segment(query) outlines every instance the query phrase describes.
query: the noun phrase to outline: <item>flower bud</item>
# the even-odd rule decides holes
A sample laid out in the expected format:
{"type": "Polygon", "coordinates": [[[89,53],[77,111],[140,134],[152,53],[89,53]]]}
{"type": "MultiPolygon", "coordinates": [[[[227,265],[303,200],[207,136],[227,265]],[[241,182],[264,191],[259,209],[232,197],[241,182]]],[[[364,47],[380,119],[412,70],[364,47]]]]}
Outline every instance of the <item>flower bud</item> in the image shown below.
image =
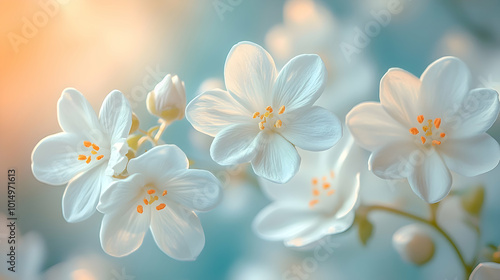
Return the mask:
{"type": "Polygon", "coordinates": [[[136,114],[132,112],[132,123],[129,133],[130,134],[134,133],[139,128],[140,122],[136,114]]]}
{"type": "Polygon", "coordinates": [[[392,241],[394,247],[402,258],[406,261],[413,264],[422,265],[428,262],[433,256],[435,248],[434,243],[432,239],[427,232],[427,231],[417,224],[413,224],[406,226],[399,229],[394,233],[392,241]]]}
{"type": "Polygon", "coordinates": [[[150,113],[166,121],[170,122],[184,118],[184,113],[186,105],[186,98],[184,82],[182,82],[177,75],[172,77],[169,73],[164,79],[155,86],[154,90],[149,93],[147,97],[147,108],[150,113]]]}

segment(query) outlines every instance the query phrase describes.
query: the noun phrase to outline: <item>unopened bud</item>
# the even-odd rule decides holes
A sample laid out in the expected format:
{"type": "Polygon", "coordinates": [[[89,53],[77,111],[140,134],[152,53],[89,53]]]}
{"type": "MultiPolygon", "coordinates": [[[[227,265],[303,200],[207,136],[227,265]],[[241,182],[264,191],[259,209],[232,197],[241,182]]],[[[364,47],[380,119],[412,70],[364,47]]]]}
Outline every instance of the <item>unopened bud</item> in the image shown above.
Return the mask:
{"type": "Polygon", "coordinates": [[[173,76],[167,74],[164,79],[155,86],[154,90],[149,93],[147,97],[147,108],[150,113],[166,121],[170,122],[184,118],[184,113],[186,105],[186,96],[184,82],[181,81],[177,75],[173,76]]]}
{"type": "Polygon", "coordinates": [[[394,233],[392,241],[394,247],[402,258],[406,261],[413,264],[422,265],[428,262],[433,256],[435,248],[434,243],[432,239],[427,232],[427,231],[417,224],[413,224],[406,226],[399,229],[394,233]]]}

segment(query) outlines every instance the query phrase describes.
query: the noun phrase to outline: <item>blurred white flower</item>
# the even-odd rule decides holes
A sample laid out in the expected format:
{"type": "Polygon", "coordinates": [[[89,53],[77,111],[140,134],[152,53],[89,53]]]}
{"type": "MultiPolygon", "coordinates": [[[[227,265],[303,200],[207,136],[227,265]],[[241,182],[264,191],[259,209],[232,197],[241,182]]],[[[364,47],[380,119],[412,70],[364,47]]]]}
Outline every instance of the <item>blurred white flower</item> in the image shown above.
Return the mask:
{"type": "Polygon", "coordinates": [[[392,240],[393,246],[399,254],[401,258],[410,263],[421,265],[426,263],[433,257],[435,248],[433,240],[426,229],[422,228],[422,225],[416,224],[412,224],[399,228],[394,234],[392,240]]]}
{"type": "MultiPolygon", "coordinates": [[[[36,232],[29,232],[18,237],[15,244],[13,243],[9,245],[6,240],[0,240],[0,248],[6,255],[10,253],[10,246],[16,246],[15,257],[14,265],[15,273],[7,269],[13,265],[10,262],[10,256],[6,256],[0,267],[2,269],[0,272],[0,279],[7,280],[38,280],[43,279],[41,275],[42,269],[47,253],[47,249],[44,241],[40,234],[36,232]]],[[[0,220],[6,221],[5,217],[0,214],[0,220]]]]}
{"type": "Polygon", "coordinates": [[[103,250],[110,255],[118,257],[125,256],[137,250],[142,243],[146,231],[150,228],[156,243],[162,251],[174,259],[183,260],[195,260],[204,247],[205,239],[201,223],[193,210],[206,211],[214,207],[220,200],[221,196],[220,183],[209,171],[201,170],[187,169],[189,165],[187,157],[176,145],[163,145],[155,147],[129,162],[127,170],[130,176],[123,180],[114,182],[102,195],[98,210],[104,214],[101,227],[100,237],[103,250]]]}
{"type": "Polygon", "coordinates": [[[473,272],[471,274],[469,280],[496,280],[500,278],[500,263],[486,262],[485,263],[481,263],[477,265],[473,272]]]}
{"type": "Polygon", "coordinates": [[[217,89],[203,93],[190,102],[187,108],[187,118],[196,130],[215,137],[210,150],[212,158],[221,165],[231,165],[250,162],[256,174],[274,182],[285,183],[295,175],[300,165],[300,157],[297,152],[295,146],[306,150],[319,151],[332,147],[341,137],[341,125],[336,116],[326,109],[312,105],[322,93],[326,79],[326,72],[322,60],[316,55],[301,55],[292,59],[278,74],[272,58],[262,47],[250,42],[242,42],[235,45],[228,54],[225,67],[225,80],[227,91],[217,89]]]}
{"type": "Polygon", "coordinates": [[[444,57],[431,64],[422,75],[420,79],[401,69],[391,68],[382,79],[380,86],[380,103],[368,102],[357,105],[346,117],[346,122],[351,132],[359,145],[372,152],[369,161],[370,169],[378,176],[385,179],[394,179],[407,178],[411,187],[416,194],[428,203],[438,202],[450,192],[452,179],[449,169],[464,176],[475,176],[486,172],[496,167],[500,159],[500,147],[496,140],[485,133],[492,125],[498,116],[499,108],[498,92],[482,88],[470,90],[470,74],[466,65],[459,59],[452,57],[444,57]]]}
{"type": "Polygon", "coordinates": [[[58,102],[58,119],[63,132],[49,136],[41,140],[34,149],[32,156],[32,170],[35,178],[42,182],[53,185],[68,184],[64,193],[62,209],[64,218],[69,222],[78,222],[86,219],[94,213],[102,190],[110,184],[112,180],[111,176],[120,174],[125,168],[128,160],[126,156],[128,149],[126,140],[132,124],[131,110],[128,102],[122,93],[116,90],[107,95],[102,105],[98,118],[91,106],[81,93],[74,89],[69,88],[64,90],[58,102]]]}
{"type": "Polygon", "coordinates": [[[49,268],[44,274],[44,279],[51,280],[129,280],[138,279],[134,277],[121,278],[115,276],[120,271],[119,267],[113,264],[108,260],[102,256],[102,254],[87,253],[83,254],[80,253],[78,256],[74,256],[49,268]]]}
{"type": "Polygon", "coordinates": [[[154,87],[156,88],[148,94],[146,103],[148,111],[152,114],[159,117],[164,120],[170,122],[184,118],[184,114],[186,105],[186,95],[184,83],[177,75],[173,76],[169,74],[154,87]]]}
{"type": "Polygon", "coordinates": [[[354,140],[346,134],[339,144],[329,150],[319,153],[306,152],[302,153],[304,161],[297,175],[290,182],[281,185],[261,180],[262,188],[274,202],[261,211],[254,220],[253,225],[254,230],[260,237],[270,240],[284,240],[286,246],[297,247],[308,245],[322,238],[327,235],[340,233],[349,229],[353,222],[355,214],[355,206],[358,199],[359,189],[359,169],[356,151],[353,146],[354,140]]]}

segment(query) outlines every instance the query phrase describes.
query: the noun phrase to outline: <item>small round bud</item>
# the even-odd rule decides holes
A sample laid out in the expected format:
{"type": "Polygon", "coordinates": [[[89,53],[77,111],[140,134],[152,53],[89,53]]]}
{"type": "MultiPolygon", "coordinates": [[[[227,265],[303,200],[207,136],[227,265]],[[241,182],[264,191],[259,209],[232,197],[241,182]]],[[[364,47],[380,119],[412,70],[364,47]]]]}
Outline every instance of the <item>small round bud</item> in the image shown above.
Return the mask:
{"type": "Polygon", "coordinates": [[[405,226],[399,229],[394,233],[392,241],[394,247],[404,261],[418,265],[422,265],[428,262],[433,256],[435,248],[433,240],[422,226],[417,224],[410,224],[412,225],[405,226]]]}
{"type": "Polygon", "coordinates": [[[146,103],[148,111],[152,114],[166,121],[170,122],[184,118],[184,113],[186,105],[186,96],[184,82],[181,81],[177,75],[172,76],[168,73],[163,80],[156,85],[153,91],[148,94],[146,103]]]}

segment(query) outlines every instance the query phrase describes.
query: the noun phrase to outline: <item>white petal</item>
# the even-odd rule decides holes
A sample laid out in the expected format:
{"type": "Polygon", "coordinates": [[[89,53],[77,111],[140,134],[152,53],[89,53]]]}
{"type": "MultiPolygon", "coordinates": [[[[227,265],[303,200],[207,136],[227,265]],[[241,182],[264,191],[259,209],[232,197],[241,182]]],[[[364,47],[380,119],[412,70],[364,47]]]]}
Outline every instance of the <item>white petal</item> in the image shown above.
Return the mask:
{"type": "Polygon", "coordinates": [[[500,274],[500,264],[498,263],[489,262],[485,262],[477,265],[473,272],[471,274],[469,280],[497,280],[500,274]]]}
{"type": "Polygon", "coordinates": [[[369,162],[369,169],[376,175],[384,179],[399,179],[408,177],[413,171],[415,161],[421,160],[425,156],[424,152],[419,149],[411,142],[404,142],[400,141],[398,142],[394,142],[389,145],[386,145],[376,150],[370,155],[369,162]]]}
{"type": "Polygon", "coordinates": [[[132,112],[128,101],[122,93],[118,90],[114,90],[106,96],[105,100],[104,100],[100,110],[99,116],[102,126],[107,133],[111,140],[116,140],[121,138],[125,138],[128,136],[132,122],[132,112]]]}
{"type": "Polygon", "coordinates": [[[153,148],[140,156],[129,161],[127,169],[129,174],[138,173],[142,173],[148,177],[157,178],[165,174],[178,172],[186,169],[190,166],[187,158],[183,151],[178,147],[174,145],[161,145],[153,148]]]}
{"type": "Polygon", "coordinates": [[[269,53],[260,46],[251,42],[241,42],[232,47],[227,57],[225,65],[224,73],[226,88],[234,97],[238,102],[251,111],[256,111],[263,110],[268,106],[271,99],[272,88],[276,78],[277,74],[276,68],[273,60],[269,53]]]}
{"type": "Polygon", "coordinates": [[[420,91],[421,81],[413,75],[402,69],[396,68],[391,68],[382,78],[380,82],[380,102],[388,114],[405,126],[410,126],[416,119],[420,113],[416,111],[418,102],[418,96],[420,91]]]}
{"type": "Polygon", "coordinates": [[[498,142],[488,134],[484,133],[475,137],[463,139],[451,139],[440,145],[439,149],[443,156],[445,162],[449,169],[459,174],[470,177],[479,175],[488,172],[497,166],[500,160],[500,147],[498,142]]]}
{"type": "Polygon", "coordinates": [[[251,161],[255,157],[256,151],[255,140],[260,131],[257,123],[248,123],[246,124],[235,124],[228,127],[219,132],[212,143],[210,149],[210,155],[214,161],[221,165],[229,165],[238,164],[251,161]]]}
{"type": "Polygon", "coordinates": [[[295,204],[285,203],[278,203],[276,202],[264,208],[261,212],[259,212],[253,222],[253,229],[261,238],[269,240],[284,240],[293,237],[314,226],[317,222],[319,218],[314,212],[307,209],[307,203],[303,208],[295,204]]]}
{"type": "Polygon", "coordinates": [[[340,174],[338,192],[334,193],[340,198],[340,204],[336,207],[334,219],[340,219],[352,212],[356,205],[358,201],[360,186],[360,173],[358,173],[354,176],[342,176],[348,174],[340,174]]]}
{"type": "Polygon", "coordinates": [[[300,108],[311,106],[321,95],[326,84],[327,74],[326,68],[322,60],[318,55],[310,54],[304,54],[292,58],[283,68],[280,72],[276,80],[273,90],[273,107],[279,108],[284,104],[287,113],[300,108]]]}
{"type": "Polygon", "coordinates": [[[373,102],[365,102],[354,107],[346,116],[346,123],[357,144],[366,149],[372,151],[391,143],[398,141],[412,141],[411,135],[408,128],[403,127],[400,123],[393,118],[386,112],[381,104],[373,102]]]}
{"type": "Polygon", "coordinates": [[[92,107],[82,94],[75,89],[71,88],[67,88],[63,92],[58,102],[57,108],[58,112],[58,120],[63,131],[83,135],[90,139],[85,139],[94,142],[99,142],[103,141],[102,129],[96,114],[92,107]]]}
{"type": "Polygon", "coordinates": [[[321,107],[314,106],[307,111],[304,111],[300,114],[291,114],[293,115],[285,120],[283,127],[277,130],[277,131],[290,142],[299,147],[305,150],[316,151],[322,151],[330,148],[337,143],[342,136],[342,127],[338,118],[331,112],[321,107]]]}
{"type": "Polygon", "coordinates": [[[448,169],[439,155],[436,151],[430,150],[425,158],[419,161],[414,166],[414,171],[408,178],[409,183],[413,191],[421,198],[428,203],[435,203],[443,199],[449,192],[451,188],[451,175],[448,169]]]}
{"type": "Polygon", "coordinates": [[[202,226],[198,218],[195,213],[175,203],[170,203],[161,211],[152,210],[151,229],[154,239],[158,246],[164,253],[177,260],[195,260],[201,252],[205,243],[205,238],[202,226]]]}
{"type": "Polygon", "coordinates": [[[352,225],[355,217],[354,212],[349,213],[341,218],[336,218],[322,219],[316,226],[302,232],[296,236],[285,241],[285,246],[292,247],[300,247],[309,245],[319,240],[328,235],[337,234],[344,232],[349,229],[352,225]]]}
{"type": "Polygon", "coordinates": [[[103,185],[105,184],[112,183],[110,177],[105,176],[104,173],[105,167],[101,165],[77,176],[68,183],[62,198],[62,210],[64,218],[69,222],[73,223],[82,221],[90,217],[95,212],[99,199],[103,185]]]}
{"type": "Polygon", "coordinates": [[[254,159],[251,161],[254,172],[259,176],[276,183],[287,183],[297,172],[300,165],[300,158],[294,146],[281,136],[275,133],[261,132],[257,140],[258,148],[258,152],[254,159]]]}
{"type": "MultiPolygon", "coordinates": [[[[248,122],[252,118],[253,113],[239,103],[226,91],[218,89],[214,89],[203,93],[194,98],[188,105],[186,108],[186,118],[196,130],[200,131],[213,137],[224,128],[232,124],[248,122]]],[[[263,110],[263,108],[258,110],[263,110]]]]}
{"type": "Polygon", "coordinates": [[[471,75],[467,66],[460,59],[453,57],[444,57],[437,60],[427,67],[420,79],[422,81],[419,99],[419,105],[423,110],[422,114],[427,118],[433,119],[439,117],[443,114],[450,111],[455,111],[462,101],[465,95],[469,90],[471,75]]]}
{"type": "Polygon", "coordinates": [[[89,169],[91,165],[87,164],[83,161],[78,160],[78,155],[79,155],[77,147],[84,141],[81,135],[69,133],[59,133],[47,137],[41,140],[34,149],[32,155],[32,170],[36,179],[47,184],[58,185],[67,183],[72,178],[76,176],[76,175],[89,169]]]}
{"type": "Polygon", "coordinates": [[[123,257],[137,250],[141,245],[151,220],[151,210],[146,208],[142,214],[138,213],[136,207],[139,203],[138,201],[137,205],[132,205],[122,204],[120,208],[115,208],[115,211],[105,215],[102,221],[100,233],[101,246],[106,253],[115,257],[123,257]]]}
{"type": "Polygon", "coordinates": [[[145,177],[141,174],[132,174],[126,178],[121,180],[116,181],[111,183],[107,190],[102,193],[97,210],[105,214],[110,214],[123,205],[132,205],[136,201],[141,189],[144,185],[148,183],[145,177]]]}
{"type": "Polygon", "coordinates": [[[211,173],[205,170],[200,170],[190,169],[184,171],[167,181],[164,186],[168,193],[165,197],[167,199],[172,200],[185,206],[186,208],[199,211],[207,211],[215,207],[220,201],[222,197],[222,192],[219,180],[211,173]]]}
{"type": "Polygon", "coordinates": [[[128,151],[128,146],[126,138],[122,138],[113,143],[112,143],[109,161],[108,160],[108,165],[106,171],[106,175],[111,176],[115,175],[119,175],[127,167],[128,159],[126,155],[128,151]]]}
{"type": "Polygon", "coordinates": [[[466,95],[459,110],[448,119],[444,119],[443,124],[443,129],[450,130],[447,134],[449,137],[458,138],[472,137],[485,132],[491,127],[498,117],[500,106],[498,94],[495,90],[483,88],[479,88],[471,91],[466,95]]]}

